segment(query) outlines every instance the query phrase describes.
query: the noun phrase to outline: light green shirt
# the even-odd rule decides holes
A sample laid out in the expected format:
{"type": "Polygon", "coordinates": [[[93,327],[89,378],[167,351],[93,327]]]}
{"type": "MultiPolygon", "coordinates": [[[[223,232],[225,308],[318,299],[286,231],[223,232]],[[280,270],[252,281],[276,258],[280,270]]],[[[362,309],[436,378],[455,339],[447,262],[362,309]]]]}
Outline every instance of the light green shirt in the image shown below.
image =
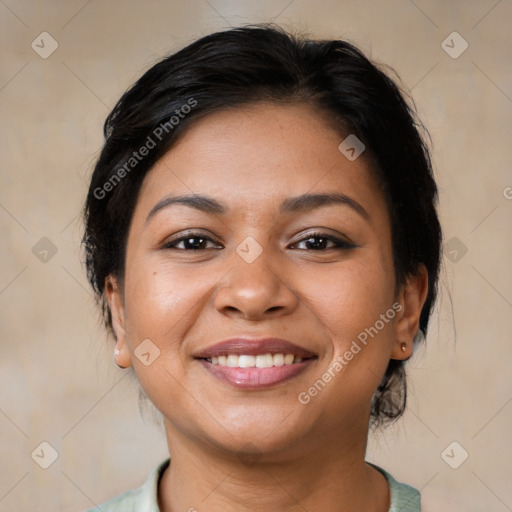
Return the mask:
{"type": "MultiPolygon", "coordinates": [[[[169,466],[170,460],[169,458],[160,464],[153,470],[144,484],[139,488],[127,491],[85,512],[160,512],[158,505],[157,496],[159,479],[163,472],[169,466]]],[[[369,463],[383,474],[388,481],[390,493],[390,507],[388,512],[420,512],[420,493],[414,488],[406,484],[398,482],[387,472],[381,468],[373,464],[369,463]]]]}

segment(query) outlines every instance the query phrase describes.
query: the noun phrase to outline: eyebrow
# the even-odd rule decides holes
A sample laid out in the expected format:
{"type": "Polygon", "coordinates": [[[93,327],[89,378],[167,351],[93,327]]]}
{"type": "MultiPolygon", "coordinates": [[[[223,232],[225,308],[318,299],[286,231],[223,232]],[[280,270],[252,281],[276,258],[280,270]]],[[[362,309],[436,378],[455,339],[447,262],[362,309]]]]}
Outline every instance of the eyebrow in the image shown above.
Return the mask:
{"type": "MultiPolygon", "coordinates": [[[[336,204],[345,205],[351,208],[366,220],[369,220],[369,215],[362,205],[351,197],[341,193],[328,193],[308,194],[309,193],[285,199],[280,206],[280,212],[282,215],[313,210],[318,208],[336,204]]],[[[176,204],[181,204],[199,210],[208,214],[222,215],[228,213],[230,209],[215,199],[204,195],[195,194],[193,195],[169,195],[160,200],[151,210],[147,216],[145,223],[147,223],[158,211],[176,204]]]]}

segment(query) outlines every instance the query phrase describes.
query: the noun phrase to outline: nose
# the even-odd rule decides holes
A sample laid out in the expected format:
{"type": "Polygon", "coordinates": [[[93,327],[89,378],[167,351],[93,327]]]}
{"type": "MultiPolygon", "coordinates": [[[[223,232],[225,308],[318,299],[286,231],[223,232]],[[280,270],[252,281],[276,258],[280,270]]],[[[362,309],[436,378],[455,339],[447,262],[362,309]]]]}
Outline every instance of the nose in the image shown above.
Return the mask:
{"type": "Polygon", "coordinates": [[[293,290],[293,283],[289,282],[291,278],[284,270],[273,265],[268,250],[264,250],[260,256],[250,263],[246,261],[235,252],[230,260],[230,268],[218,286],[214,301],[217,310],[226,315],[253,321],[290,314],[297,308],[298,299],[293,290]]]}

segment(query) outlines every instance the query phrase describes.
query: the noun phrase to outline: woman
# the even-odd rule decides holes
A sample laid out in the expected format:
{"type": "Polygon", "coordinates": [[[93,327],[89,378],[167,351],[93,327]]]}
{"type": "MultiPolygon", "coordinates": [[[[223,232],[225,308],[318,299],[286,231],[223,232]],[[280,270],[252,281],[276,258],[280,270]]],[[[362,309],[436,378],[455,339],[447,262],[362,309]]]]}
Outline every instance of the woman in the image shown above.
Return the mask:
{"type": "Polygon", "coordinates": [[[255,25],[210,34],[154,65],[123,95],[105,122],[105,144],[93,173],[85,209],[85,246],[88,277],[104,310],[106,325],[115,338],[115,362],[135,374],[144,393],[163,416],[170,456],[155,469],[141,488],[124,493],[99,506],[103,512],[252,511],[420,511],[420,492],[365,460],[368,431],[399,418],[407,403],[404,364],[425,332],[435,299],[440,260],[441,231],[436,212],[437,193],[428,152],[413,111],[394,82],[356,48],[345,41],[317,41],[294,36],[273,25],[255,25]]]}

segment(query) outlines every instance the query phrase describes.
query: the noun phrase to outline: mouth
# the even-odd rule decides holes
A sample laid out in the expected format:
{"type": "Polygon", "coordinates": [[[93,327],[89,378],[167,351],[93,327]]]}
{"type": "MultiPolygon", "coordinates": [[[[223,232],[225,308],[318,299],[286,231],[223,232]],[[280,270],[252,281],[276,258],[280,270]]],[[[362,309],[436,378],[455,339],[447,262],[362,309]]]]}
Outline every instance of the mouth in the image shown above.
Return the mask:
{"type": "Polygon", "coordinates": [[[213,376],[236,387],[247,389],[259,389],[275,385],[298,375],[317,360],[318,356],[312,352],[288,341],[276,338],[257,339],[237,338],[215,344],[195,355],[195,359],[213,376]]]}
{"type": "Polygon", "coordinates": [[[265,368],[278,367],[286,365],[290,365],[299,363],[308,358],[297,357],[297,356],[291,353],[275,353],[277,354],[268,353],[266,354],[253,355],[247,354],[233,354],[214,356],[206,358],[204,360],[214,365],[235,368],[265,368]]]}

